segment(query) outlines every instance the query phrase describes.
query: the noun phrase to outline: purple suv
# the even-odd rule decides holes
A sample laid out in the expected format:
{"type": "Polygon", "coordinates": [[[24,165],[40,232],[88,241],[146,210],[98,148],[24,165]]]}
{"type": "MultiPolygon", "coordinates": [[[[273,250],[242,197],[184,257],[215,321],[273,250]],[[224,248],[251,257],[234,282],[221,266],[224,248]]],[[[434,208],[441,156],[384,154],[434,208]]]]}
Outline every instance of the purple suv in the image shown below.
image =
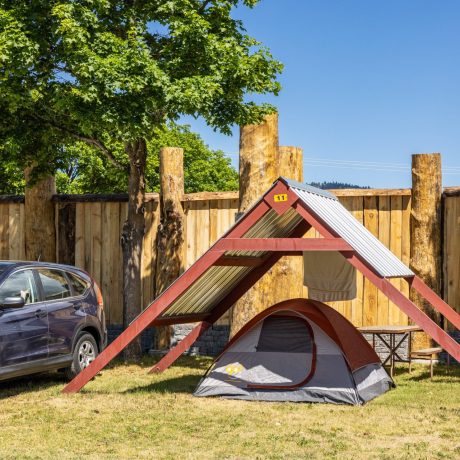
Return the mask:
{"type": "Polygon", "coordinates": [[[59,369],[64,370],[67,378],[71,379],[90,363],[106,345],[107,335],[102,295],[98,286],[85,272],[70,266],[49,263],[29,262],[0,262],[0,380],[40,372],[59,369]]]}

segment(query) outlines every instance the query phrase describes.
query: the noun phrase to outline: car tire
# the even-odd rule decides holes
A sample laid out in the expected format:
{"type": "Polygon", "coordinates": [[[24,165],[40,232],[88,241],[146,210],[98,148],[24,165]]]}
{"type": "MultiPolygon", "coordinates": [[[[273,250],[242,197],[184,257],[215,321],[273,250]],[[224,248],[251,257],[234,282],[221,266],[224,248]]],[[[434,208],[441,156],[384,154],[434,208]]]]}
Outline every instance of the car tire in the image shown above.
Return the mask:
{"type": "Polygon", "coordinates": [[[84,332],[78,336],[72,355],[74,355],[70,366],[64,370],[65,375],[68,380],[72,380],[77,375],[93,361],[98,356],[98,347],[95,338],[90,333],[84,332]]]}

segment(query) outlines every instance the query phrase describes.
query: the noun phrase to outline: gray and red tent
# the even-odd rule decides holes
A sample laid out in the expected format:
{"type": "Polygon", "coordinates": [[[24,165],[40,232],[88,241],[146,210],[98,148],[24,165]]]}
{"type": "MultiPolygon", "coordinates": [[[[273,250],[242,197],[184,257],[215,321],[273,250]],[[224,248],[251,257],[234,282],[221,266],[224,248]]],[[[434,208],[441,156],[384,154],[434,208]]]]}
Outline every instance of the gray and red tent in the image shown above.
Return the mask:
{"type": "Polygon", "coordinates": [[[274,401],[309,402],[323,402],[360,405],[386,392],[394,384],[383,368],[378,356],[362,335],[346,318],[324,303],[305,299],[291,299],[270,307],[254,317],[235,335],[198,385],[194,396],[218,396],[236,399],[274,401]]]}
{"type": "Polygon", "coordinates": [[[200,258],[144,310],[115,341],[110,344],[95,360],[64,388],[64,392],[75,392],[79,390],[146,328],[152,326],[188,323],[198,323],[188,335],[156,364],[152,371],[164,371],[185,351],[276,263],[284,255],[301,256],[304,251],[336,251],[342,254],[353,267],[358,270],[454,358],[460,362],[460,345],[396,288],[390,283],[389,278],[402,278],[423,297],[456,328],[460,330],[460,316],[347,211],[335,196],[325,191],[280,178],[273,185],[248,212],[200,258]],[[322,237],[306,239],[302,237],[313,226],[322,237]]]}

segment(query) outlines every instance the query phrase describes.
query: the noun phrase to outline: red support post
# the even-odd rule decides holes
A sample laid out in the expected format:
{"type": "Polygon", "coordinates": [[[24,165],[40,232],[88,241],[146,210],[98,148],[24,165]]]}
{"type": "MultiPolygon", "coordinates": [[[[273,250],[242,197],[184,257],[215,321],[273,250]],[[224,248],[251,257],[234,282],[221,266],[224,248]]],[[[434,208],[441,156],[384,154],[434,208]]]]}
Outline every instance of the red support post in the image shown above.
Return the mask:
{"type": "Polygon", "coordinates": [[[196,327],[163,357],[154,367],[150,369],[149,373],[159,373],[164,371],[184,353],[212,324],[207,322],[200,322],[196,327]]]}
{"type": "Polygon", "coordinates": [[[347,259],[357,269],[383,293],[393,302],[411,319],[419,326],[450,355],[460,362],[460,344],[458,343],[432,320],[410,300],[406,297],[394,286],[385,278],[377,274],[355,255],[347,259]]]}
{"type": "Polygon", "coordinates": [[[412,288],[413,288],[421,295],[439,312],[450,322],[458,329],[460,330],[460,315],[453,309],[443,300],[431,289],[417,276],[413,276],[415,277],[406,280],[412,288]]]}

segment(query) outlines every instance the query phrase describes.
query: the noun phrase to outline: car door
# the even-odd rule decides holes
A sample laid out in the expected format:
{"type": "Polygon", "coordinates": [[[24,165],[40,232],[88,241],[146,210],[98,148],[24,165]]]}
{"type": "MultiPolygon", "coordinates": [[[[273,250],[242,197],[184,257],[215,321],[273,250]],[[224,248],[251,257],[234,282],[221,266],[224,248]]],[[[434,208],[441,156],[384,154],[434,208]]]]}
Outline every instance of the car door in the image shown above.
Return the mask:
{"type": "Polygon", "coordinates": [[[21,307],[0,307],[0,366],[4,367],[14,365],[19,365],[46,358],[48,354],[48,319],[45,306],[40,301],[39,292],[34,274],[32,269],[22,269],[11,274],[0,286],[0,304],[2,305],[6,298],[22,296],[26,303],[21,307]]]}
{"type": "Polygon", "coordinates": [[[71,288],[67,277],[63,271],[57,269],[45,268],[37,269],[39,277],[48,315],[49,325],[49,357],[52,358],[59,355],[68,354],[72,352],[73,341],[76,331],[85,321],[85,314],[81,309],[81,301],[72,296],[71,288]]]}

